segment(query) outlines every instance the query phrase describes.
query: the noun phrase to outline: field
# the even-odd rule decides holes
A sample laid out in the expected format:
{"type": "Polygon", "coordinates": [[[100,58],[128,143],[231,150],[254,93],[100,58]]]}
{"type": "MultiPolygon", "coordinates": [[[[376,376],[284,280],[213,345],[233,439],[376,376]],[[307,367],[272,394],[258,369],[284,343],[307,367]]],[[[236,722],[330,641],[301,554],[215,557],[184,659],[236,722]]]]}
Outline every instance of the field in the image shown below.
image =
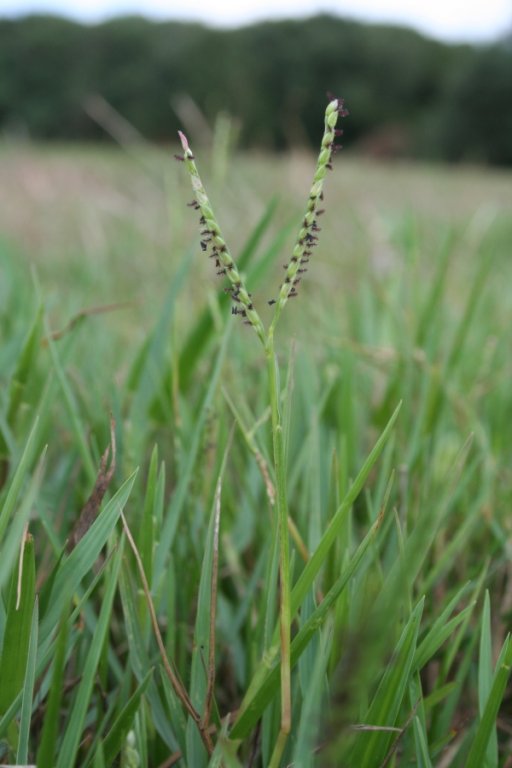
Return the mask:
{"type": "MultiPolygon", "coordinates": [[[[439,766],[512,766],[510,666],[512,449],[511,340],[512,294],[512,174],[475,168],[376,162],[341,153],[326,180],[321,236],[295,301],[287,301],[274,342],[280,375],[273,398],[265,351],[253,330],[232,316],[226,280],[202,251],[187,170],[164,148],[0,146],[0,762],[49,768],[202,766],[439,766]],[[287,662],[291,669],[291,734],[280,733],[285,695],[287,662]],[[291,590],[289,661],[282,631],[285,582],[291,590]],[[276,461],[276,434],[282,435],[283,465],[276,461]],[[289,554],[283,550],[283,525],[289,529],[289,554]],[[278,496],[286,484],[286,505],[278,496]]],[[[316,159],[301,153],[274,157],[195,148],[196,158],[224,235],[267,327],[307,200],[316,159]]]]}

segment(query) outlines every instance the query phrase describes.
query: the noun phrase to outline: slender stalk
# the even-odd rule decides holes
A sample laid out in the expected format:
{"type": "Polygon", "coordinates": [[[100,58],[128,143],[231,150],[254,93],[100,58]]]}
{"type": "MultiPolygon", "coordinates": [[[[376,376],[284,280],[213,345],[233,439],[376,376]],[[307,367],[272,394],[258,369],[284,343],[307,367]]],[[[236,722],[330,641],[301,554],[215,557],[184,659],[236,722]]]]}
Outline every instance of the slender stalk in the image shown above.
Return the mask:
{"type": "Polygon", "coordinates": [[[276,491],[277,528],[279,544],[280,608],[281,681],[281,730],[270,766],[277,766],[291,727],[291,678],[290,647],[290,625],[291,621],[290,598],[289,542],[288,533],[288,510],[286,486],[286,473],[283,428],[279,403],[279,370],[274,348],[274,338],[272,328],[268,333],[265,348],[267,361],[271,415],[276,491]]]}
{"type": "MultiPolygon", "coordinates": [[[[251,296],[224,239],[198,171],[193,154],[183,133],[179,132],[184,155],[176,155],[177,159],[184,162],[191,178],[194,198],[188,205],[200,213],[201,235],[201,248],[214,262],[218,275],[226,277],[230,285],[227,289],[233,301],[232,314],[240,316],[245,323],[252,326],[265,349],[268,375],[275,478],[276,525],[275,530],[279,552],[280,605],[279,610],[281,661],[281,727],[268,768],[279,768],[291,727],[291,665],[290,644],[291,622],[289,535],[289,526],[295,540],[301,543],[300,552],[307,560],[307,552],[293,523],[288,516],[284,439],[280,403],[279,370],[274,348],[274,332],[283,309],[288,300],[298,295],[298,286],[307,270],[320,230],[318,219],[325,211],[320,206],[323,196],[323,184],[328,171],[332,169],[332,157],[340,147],[335,142],[342,132],[336,129],[338,117],[348,115],[342,100],[332,99],[326,107],[323,138],[305,212],[277,299],[268,302],[276,305],[270,326],[266,329],[255,307],[251,296]]],[[[265,477],[268,492],[269,485],[265,477]]]]}

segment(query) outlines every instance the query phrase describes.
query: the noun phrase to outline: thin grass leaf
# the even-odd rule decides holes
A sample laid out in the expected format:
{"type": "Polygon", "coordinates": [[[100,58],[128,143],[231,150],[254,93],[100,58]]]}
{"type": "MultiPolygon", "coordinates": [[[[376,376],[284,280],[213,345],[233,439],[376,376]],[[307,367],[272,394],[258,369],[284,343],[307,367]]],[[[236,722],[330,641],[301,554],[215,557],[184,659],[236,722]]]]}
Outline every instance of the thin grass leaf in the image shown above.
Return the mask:
{"type": "MultiPolygon", "coordinates": [[[[490,695],[493,683],[493,659],[492,640],[491,617],[490,597],[488,589],[486,590],[482,615],[479,654],[478,679],[478,691],[479,711],[480,717],[483,717],[486,705],[490,695]]],[[[493,766],[498,765],[498,741],[496,727],[494,727],[490,736],[486,754],[486,761],[488,765],[493,766]]]]}
{"type": "MultiPolygon", "coordinates": [[[[82,673],[80,683],[77,689],[74,702],[60,747],[56,764],[56,768],[67,768],[74,765],[77,757],[91,695],[96,677],[103,647],[110,625],[113,599],[115,595],[123,554],[124,538],[121,538],[117,546],[117,550],[111,562],[111,567],[106,582],[106,586],[96,627],[89,646],[82,673]]],[[[82,541],[86,540],[87,536],[82,541]]]]}
{"type": "MultiPolygon", "coordinates": [[[[216,488],[214,501],[205,543],[205,549],[200,578],[194,635],[194,646],[191,665],[191,679],[189,693],[192,703],[201,716],[201,727],[205,730],[209,729],[215,677],[215,632],[216,610],[221,502],[221,486],[227,455],[226,449],[216,488]]],[[[198,768],[206,764],[204,744],[200,739],[195,723],[190,719],[187,728],[187,760],[198,768]]]]}
{"type": "Polygon", "coordinates": [[[14,425],[20,405],[32,372],[35,370],[37,357],[40,351],[40,344],[43,327],[43,308],[39,307],[32,325],[28,333],[18,358],[15,370],[12,376],[9,391],[9,403],[7,411],[7,421],[11,427],[14,425]]]}
{"type": "Polygon", "coordinates": [[[160,536],[155,555],[154,564],[154,580],[158,584],[163,576],[165,565],[183,509],[187,497],[188,489],[193,473],[207,416],[214,396],[217,389],[220,373],[228,346],[233,325],[232,323],[227,323],[220,348],[212,371],[209,378],[209,384],[196,417],[193,435],[178,481],[174,494],[160,531],[160,536]]]}
{"type": "MultiPolygon", "coordinates": [[[[128,660],[136,679],[141,683],[154,665],[147,652],[137,617],[137,609],[133,595],[128,568],[125,564],[120,573],[119,585],[126,637],[130,652],[128,660]]],[[[175,751],[180,748],[184,741],[180,741],[179,719],[174,715],[170,722],[166,712],[154,677],[152,677],[147,688],[146,696],[153,726],[169,749],[175,751]]],[[[164,695],[166,693],[165,688],[167,677],[163,676],[164,695]]],[[[180,707],[180,713],[184,723],[183,710],[180,707]]]]}
{"type": "Polygon", "coordinates": [[[511,672],[512,658],[512,644],[508,635],[504,643],[497,662],[491,688],[483,711],[465,764],[465,768],[481,768],[485,765],[493,766],[498,763],[486,763],[487,752],[496,731],[496,721],[503,699],[511,672]]]}
{"type": "Polygon", "coordinates": [[[395,410],[388,423],[349,489],[343,501],[330,522],[317,548],[311,555],[291,593],[291,614],[293,618],[296,614],[304,598],[325,561],[328,553],[344,523],[345,517],[360,493],[372,468],[378,459],[391,433],[399,414],[401,407],[401,402],[395,410]]]}
{"type": "Polygon", "coordinates": [[[470,584],[466,584],[461,589],[457,591],[453,597],[435,620],[426,636],[419,645],[416,652],[414,662],[414,669],[421,670],[434,655],[442,645],[455,631],[459,625],[465,621],[471,614],[476,604],[474,599],[469,605],[449,621],[448,618],[455,608],[460,602],[464,595],[468,591],[470,584]]]}
{"type": "Polygon", "coordinates": [[[152,584],[153,552],[154,544],[154,509],[157,491],[158,463],[158,449],[155,444],[151,457],[146,485],[145,497],[138,538],[138,546],[147,580],[150,585],[152,584]]]}
{"type": "Polygon", "coordinates": [[[24,449],[5,496],[0,514],[0,540],[3,539],[7,526],[15,508],[24,482],[29,469],[33,461],[35,453],[40,437],[39,433],[40,421],[39,416],[36,416],[29,435],[25,443],[24,449]]]}
{"type": "Polygon", "coordinates": [[[429,753],[427,735],[419,718],[416,716],[413,720],[414,735],[416,746],[416,759],[418,768],[433,768],[432,762],[429,753]]]}
{"type": "MultiPolygon", "coordinates": [[[[340,576],[325,596],[321,603],[313,612],[305,624],[301,627],[291,643],[291,666],[294,667],[311,640],[318,632],[327,617],[329,611],[333,608],[352,577],[356,572],[371,544],[380,525],[380,521],[376,521],[344,568],[340,576]]],[[[276,661],[269,669],[272,660],[269,655],[255,675],[241,705],[230,735],[234,739],[245,738],[257,722],[272,699],[279,692],[279,665],[276,661]]]]}
{"type": "Polygon", "coordinates": [[[53,768],[57,738],[59,730],[61,705],[63,695],[64,677],[69,626],[67,620],[68,606],[64,610],[60,621],[56,644],[49,698],[46,707],[41,737],[37,755],[37,762],[38,768],[53,768]]]}
{"type": "Polygon", "coordinates": [[[18,746],[16,760],[19,765],[24,765],[28,762],[30,729],[33,707],[34,689],[36,670],[37,647],[38,637],[38,600],[36,596],[33,606],[33,612],[30,633],[30,640],[29,644],[23,692],[20,722],[18,746]]]}
{"type": "Polygon", "coordinates": [[[96,476],[96,469],[90,448],[85,438],[85,430],[81,418],[75,396],[69,384],[55,343],[51,338],[51,333],[47,321],[45,321],[45,333],[48,340],[48,347],[56,376],[57,381],[60,386],[64,403],[66,406],[76,440],[76,446],[80,455],[89,481],[94,483],[96,476]]]}
{"type": "Polygon", "coordinates": [[[128,733],[132,727],[136,713],[140,706],[142,697],[145,692],[153,674],[153,670],[149,670],[130,698],[119,713],[111,728],[101,742],[104,762],[109,766],[113,764],[115,759],[120,752],[126,739],[128,733]]]}
{"type": "Polygon", "coordinates": [[[184,255],[176,273],[172,279],[155,328],[150,337],[146,340],[129,376],[128,387],[135,392],[131,408],[131,416],[137,426],[145,433],[146,429],[145,423],[150,405],[155,397],[164,375],[169,343],[169,330],[178,298],[193,264],[192,253],[190,249],[184,255]]]}
{"type": "MultiPolygon", "coordinates": [[[[423,611],[424,599],[422,599],[415,608],[402,632],[390,662],[382,679],[368,711],[364,717],[365,725],[391,727],[397,725],[397,718],[408,684],[413,662],[421,617],[423,611]]],[[[360,768],[373,768],[381,763],[388,752],[392,738],[391,734],[386,731],[373,730],[368,732],[361,732],[350,754],[350,765],[356,765],[360,768]]]]}
{"type": "Polygon", "coordinates": [[[0,716],[5,714],[20,691],[26,678],[27,663],[33,623],[35,594],[35,565],[34,542],[31,535],[26,534],[18,566],[13,572],[8,596],[6,622],[0,662],[0,716]]]}
{"type": "Polygon", "coordinates": [[[292,761],[295,768],[314,768],[315,758],[313,749],[320,725],[318,717],[323,698],[326,692],[326,672],[329,661],[332,641],[332,624],[328,626],[320,633],[318,652],[308,681],[308,686],[303,695],[304,702],[302,706],[300,718],[296,731],[295,742],[292,761]]]}

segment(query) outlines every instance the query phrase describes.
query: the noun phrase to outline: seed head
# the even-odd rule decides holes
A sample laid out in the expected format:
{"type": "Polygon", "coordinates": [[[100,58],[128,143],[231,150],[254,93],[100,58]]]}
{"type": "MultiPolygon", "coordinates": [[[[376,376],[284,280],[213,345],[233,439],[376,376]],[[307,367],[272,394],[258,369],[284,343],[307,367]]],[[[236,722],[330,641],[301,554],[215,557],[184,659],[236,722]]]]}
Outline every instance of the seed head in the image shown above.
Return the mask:
{"type": "Polygon", "coordinates": [[[288,299],[298,295],[295,287],[298,282],[298,275],[304,274],[306,269],[300,266],[308,263],[312,248],[316,246],[319,237],[315,234],[320,231],[316,218],[324,213],[324,208],[318,207],[323,198],[323,183],[328,171],[333,169],[332,161],[334,155],[341,147],[334,141],[341,131],[336,128],[338,118],[348,115],[342,99],[330,97],[325,113],[324,130],[312,185],[308,199],[307,207],[290,260],[285,266],[286,274],[279,293],[273,322],[274,326],[280,314],[288,299]]]}
{"type": "Polygon", "coordinates": [[[220,228],[198,172],[194,156],[189,146],[187,138],[182,132],[178,131],[183,150],[183,159],[190,176],[195,199],[190,205],[200,212],[201,237],[200,244],[203,251],[210,249],[210,256],[214,258],[218,276],[227,277],[231,285],[227,290],[236,304],[233,308],[232,314],[243,316],[247,324],[252,326],[263,344],[265,343],[265,333],[263,325],[236,265],[222,236],[220,228]]]}

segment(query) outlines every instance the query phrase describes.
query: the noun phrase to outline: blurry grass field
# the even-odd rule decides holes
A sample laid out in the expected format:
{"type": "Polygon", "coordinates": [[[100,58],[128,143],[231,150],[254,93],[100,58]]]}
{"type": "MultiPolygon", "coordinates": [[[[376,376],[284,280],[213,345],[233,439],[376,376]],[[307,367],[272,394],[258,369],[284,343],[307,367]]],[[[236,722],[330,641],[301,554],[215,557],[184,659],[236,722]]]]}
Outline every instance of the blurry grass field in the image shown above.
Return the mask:
{"type": "MultiPolygon", "coordinates": [[[[0,759],[46,766],[268,766],[279,728],[278,660],[269,653],[278,612],[276,552],[273,547],[272,464],[265,368],[254,334],[231,318],[222,283],[200,249],[187,176],[164,150],[91,148],[13,148],[0,148],[0,482],[0,759]],[[147,598],[119,517],[122,509],[140,552],[166,650],[197,710],[202,713],[213,668],[209,654],[214,575],[218,558],[214,693],[210,731],[215,750],[209,758],[192,717],[180,705],[152,630],[147,598]],[[96,522],[70,553],[63,548],[96,482],[102,454],[110,443],[110,412],[115,419],[116,468],[96,522]],[[220,513],[220,540],[216,546],[215,524],[220,513]]],[[[508,637],[512,607],[511,529],[512,479],[511,314],[512,177],[511,173],[363,161],[341,155],[327,184],[322,236],[299,298],[288,306],[276,342],[281,365],[292,542],[292,584],[303,584],[318,551],[322,566],[308,585],[293,625],[293,727],[282,766],[511,766],[508,676],[512,653],[508,637]],[[401,402],[397,421],[386,427],[401,402]]],[[[196,148],[217,214],[234,256],[241,254],[257,306],[267,318],[300,221],[314,163],[310,156],[241,155],[229,161],[196,148]]]]}

